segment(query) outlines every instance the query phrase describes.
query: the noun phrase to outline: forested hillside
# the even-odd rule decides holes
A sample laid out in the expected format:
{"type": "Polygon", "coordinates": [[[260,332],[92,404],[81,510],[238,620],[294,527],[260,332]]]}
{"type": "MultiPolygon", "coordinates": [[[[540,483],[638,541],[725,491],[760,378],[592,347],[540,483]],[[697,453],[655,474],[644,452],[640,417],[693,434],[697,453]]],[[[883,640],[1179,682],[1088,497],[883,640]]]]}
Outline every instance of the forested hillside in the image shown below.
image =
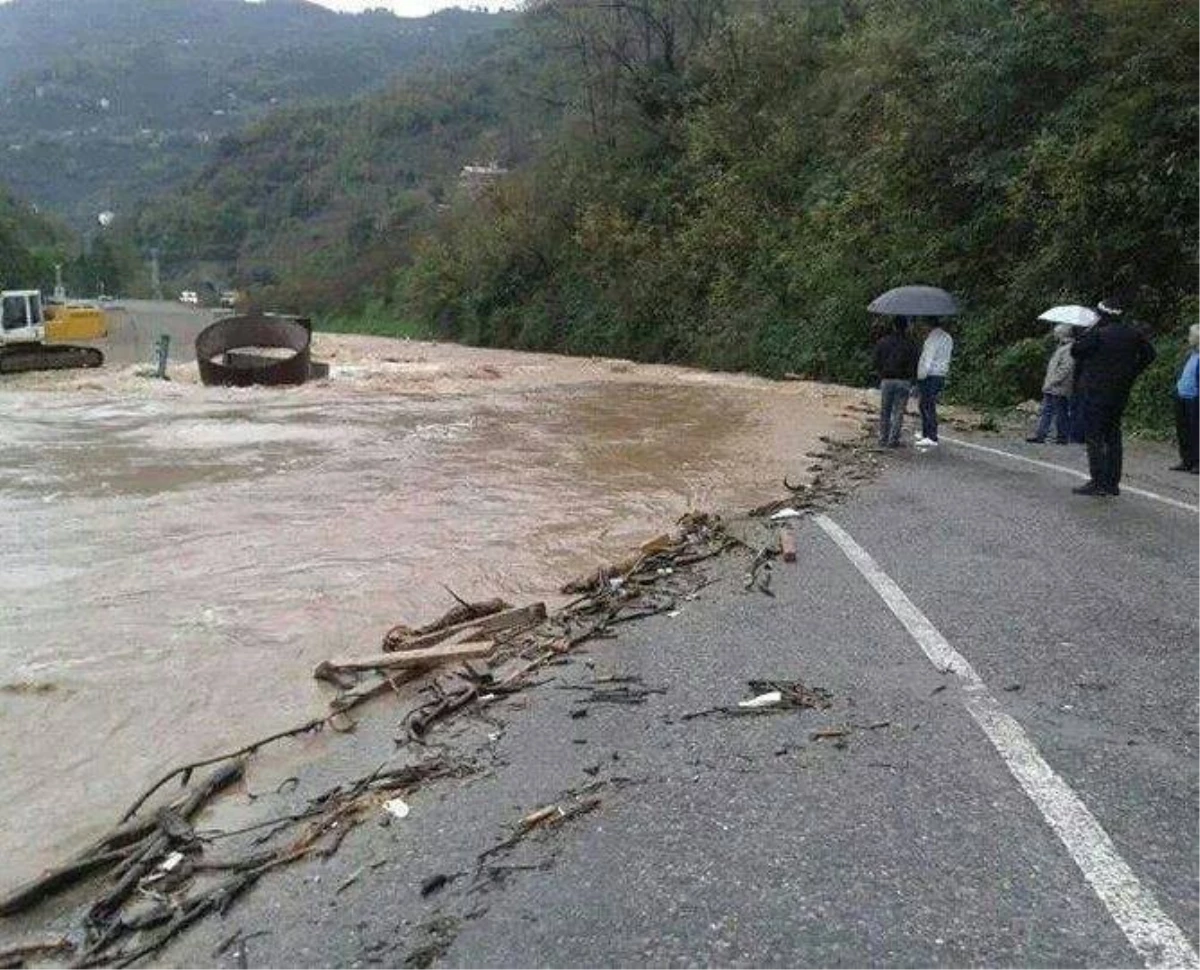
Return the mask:
{"type": "Polygon", "coordinates": [[[413,314],[466,341],[608,353],[858,382],[868,378],[869,321],[863,309],[872,296],[896,284],[925,281],[955,291],[964,306],[953,389],[976,400],[1009,401],[1037,393],[1045,348],[1035,314],[1057,302],[1093,303],[1116,288],[1130,291],[1139,317],[1169,339],[1144,394],[1162,392],[1196,308],[1197,180],[1196,6],[1191,2],[1092,0],[823,0],[738,7],[712,0],[594,5],[553,0],[531,19],[581,66],[562,93],[576,105],[575,122],[538,161],[497,188],[486,205],[464,204],[440,227],[405,280],[413,314]]]}
{"type": "Polygon", "coordinates": [[[63,282],[70,294],[95,296],[123,280],[130,280],[140,269],[137,255],[123,237],[106,233],[100,235],[84,248],[79,236],[60,220],[47,216],[0,185],[0,289],[39,289],[48,294],[53,291],[57,281],[56,266],[61,269],[63,282]]]}
{"type": "Polygon", "coordinates": [[[229,142],[191,193],[142,214],[137,242],[175,239],[177,260],[192,246],[267,288],[267,295],[317,308],[384,300],[391,318],[470,342],[632,357],[857,382],[868,379],[870,297],[898,283],[925,282],[952,289],[963,304],[952,393],[981,402],[1010,402],[1037,392],[1046,346],[1036,313],[1057,302],[1092,303],[1116,289],[1128,291],[1139,317],[1166,339],[1143,398],[1166,391],[1183,325],[1195,319],[1197,215],[1197,23],[1195,3],[1170,0],[789,0],[740,3],[735,0],[537,0],[486,57],[359,101],[351,111],[293,112],[229,142]],[[496,158],[511,173],[474,192],[452,189],[460,165],[496,158]]]}
{"type": "Polygon", "coordinates": [[[139,251],[159,250],[165,277],[193,288],[206,279],[219,279],[315,310],[357,303],[365,292],[388,292],[395,267],[408,261],[416,234],[429,231],[454,194],[463,164],[501,159],[515,166],[531,160],[534,144],[553,128],[558,115],[552,106],[527,103],[515,78],[527,75],[538,56],[516,37],[481,46],[469,63],[403,79],[382,93],[341,104],[281,111],[218,144],[212,161],[185,191],[147,203],[121,233],[132,236],[139,251]]]}
{"type": "Polygon", "coordinates": [[[400,71],[424,72],[458,60],[467,45],[503,25],[512,17],[452,9],[424,19],[402,19],[382,10],[356,15],[340,14],[305,0],[267,0],[258,4],[232,0],[14,0],[0,5],[0,121],[4,134],[0,179],[20,196],[59,213],[79,227],[94,225],[99,211],[125,212],[132,200],[177,186],[198,170],[222,135],[238,131],[276,108],[319,101],[338,103],[366,90],[383,88],[400,71]]]}
{"type": "Polygon", "coordinates": [[[64,228],[38,215],[29,205],[18,200],[0,185],[0,289],[39,288],[50,289],[54,283],[54,265],[65,258],[70,244],[70,233],[64,228]]]}

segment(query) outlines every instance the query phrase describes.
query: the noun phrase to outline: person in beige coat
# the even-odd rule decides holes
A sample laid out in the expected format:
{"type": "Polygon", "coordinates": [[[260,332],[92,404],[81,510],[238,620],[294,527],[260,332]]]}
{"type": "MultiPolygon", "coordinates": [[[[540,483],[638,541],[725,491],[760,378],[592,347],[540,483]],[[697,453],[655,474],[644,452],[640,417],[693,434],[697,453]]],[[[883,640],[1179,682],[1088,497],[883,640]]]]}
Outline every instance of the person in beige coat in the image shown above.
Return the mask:
{"type": "Polygon", "coordinates": [[[1053,332],[1059,343],[1049,360],[1043,387],[1043,399],[1036,430],[1025,441],[1032,443],[1044,443],[1053,425],[1056,429],[1056,444],[1067,444],[1069,440],[1069,401],[1074,388],[1075,363],[1071,353],[1074,331],[1073,327],[1064,323],[1056,326],[1053,332]]]}

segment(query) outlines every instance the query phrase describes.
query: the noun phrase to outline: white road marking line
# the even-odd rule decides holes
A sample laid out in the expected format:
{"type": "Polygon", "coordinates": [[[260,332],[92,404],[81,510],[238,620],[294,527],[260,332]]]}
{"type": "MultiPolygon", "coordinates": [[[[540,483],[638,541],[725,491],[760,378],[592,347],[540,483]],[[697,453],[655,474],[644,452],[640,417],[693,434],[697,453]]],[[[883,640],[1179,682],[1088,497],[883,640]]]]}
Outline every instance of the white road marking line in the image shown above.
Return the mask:
{"type": "Polygon", "coordinates": [[[937,669],[954,673],[962,680],[966,709],[991,742],[1010,771],[1056,833],[1111,916],[1148,968],[1171,967],[1200,968],[1200,958],[1178,926],[1165,914],[1119,854],[1107,833],[1072,789],[1047,764],[1019,723],[1005,712],[967,660],[959,654],[866,551],[838,525],[820,513],[813,518],[877,592],[937,669]]]}
{"type": "MultiPolygon", "coordinates": [[[[1063,473],[1088,481],[1089,475],[1071,468],[982,445],[943,435],[939,439],[959,446],[1022,462],[1063,473]]],[[[1147,490],[1122,483],[1120,487],[1122,492],[1137,495],[1194,513],[1200,512],[1200,506],[1190,504],[1157,494],[1147,490]]]]}

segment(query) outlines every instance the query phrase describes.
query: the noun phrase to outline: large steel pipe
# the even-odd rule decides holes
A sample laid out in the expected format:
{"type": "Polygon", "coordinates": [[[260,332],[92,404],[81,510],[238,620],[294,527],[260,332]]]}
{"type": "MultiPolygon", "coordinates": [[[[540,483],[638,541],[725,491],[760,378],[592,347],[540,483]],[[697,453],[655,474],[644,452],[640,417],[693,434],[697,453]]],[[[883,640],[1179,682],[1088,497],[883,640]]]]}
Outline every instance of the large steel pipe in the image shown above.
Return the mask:
{"type": "Polygon", "coordinates": [[[234,386],[303,384],[310,376],[311,324],[294,318],[260,315],[245,315],[221,319],[204,329],[196,338],[195,349],[201,380],[206,385],[234,386]],[[293,352],[285,357],[269,356],[255,352],[263,349],[281,349],[293,352]]]}

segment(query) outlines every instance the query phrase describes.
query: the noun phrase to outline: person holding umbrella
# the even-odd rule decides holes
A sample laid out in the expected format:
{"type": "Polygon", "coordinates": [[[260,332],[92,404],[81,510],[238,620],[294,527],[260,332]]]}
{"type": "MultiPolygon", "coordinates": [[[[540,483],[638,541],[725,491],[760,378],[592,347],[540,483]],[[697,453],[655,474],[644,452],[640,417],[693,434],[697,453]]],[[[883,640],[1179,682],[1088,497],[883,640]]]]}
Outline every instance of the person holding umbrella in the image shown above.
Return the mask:
{"type": "Polygon", "coordinates": [[[1177,382],[1175,401],[1176,431],[1180,460],[1171,470],[1189,472],[1193,474],[1200,472],[1200,352],[1200,324],[1192,324],[1188,331],[1189,354],[1177,382]]]}
{"type": "MultiPolygon", "coordinates": [[[[896,317],[890,333],[877,343],[875,351],[875,368],[879,376],[881,391],[880,446],[899,447],[904,412],[913,381],[918,375],[919,355],[915,344],[908,335],[908,317],[955,317],[959,311],[954,298],[944,290],[932,286],[915,285],[897,287],[875,298],[868,306],[868,312],[896,317]]],[[[917,443],[927,442],[927,446],[936,444],[937,436],[935,403],[948,369],[952,339],[936,325],[933,332],[940,335],[925,344],[931,351],[927,359],[926,378],[940,378],[930,382],[928,397],[923,393],[921,409],[924,423],[928,414],[933,423],[922,428],[924,433],[917,443]]]]}
{"type": "Polygon", "coordinates": [[[1121,422],[1131,389],[1137,377],[1154,359],[1156,352],[1142,333],[1124,320],[1124,306],[1115,298],[1107,298],[1096,307],[1100,317],[1099,322],[1072,343],[1071,356],[1083,366],[1078,380],[1085,410],[1086,436],[1090,481],[1072,490],[1077,494],[1095,496],[1118,496],[1123,453],[1121,422]]]}
{"type": "Polygon", "coordinates": [[[1097,322],[1099,315],[1087,307],[1070,305],[1054,307],[1039,315],[1038,320],[1055,324],[1053,332],[1058,344],[1048,363],[1043,386],[1043,401],[1036,430],[1025,440],[1030,443],[1044,443],[1052,425],[1056,425],[1057,444],[1067,444],[1073,439],[1072,431],[1076,423],[1082,424],[1082,416],[1071,412],[1079,407],[1074,394],[1077,372],[1076,362],[1071,355],[1072,342],[1077,335],[1097,322]]]}

